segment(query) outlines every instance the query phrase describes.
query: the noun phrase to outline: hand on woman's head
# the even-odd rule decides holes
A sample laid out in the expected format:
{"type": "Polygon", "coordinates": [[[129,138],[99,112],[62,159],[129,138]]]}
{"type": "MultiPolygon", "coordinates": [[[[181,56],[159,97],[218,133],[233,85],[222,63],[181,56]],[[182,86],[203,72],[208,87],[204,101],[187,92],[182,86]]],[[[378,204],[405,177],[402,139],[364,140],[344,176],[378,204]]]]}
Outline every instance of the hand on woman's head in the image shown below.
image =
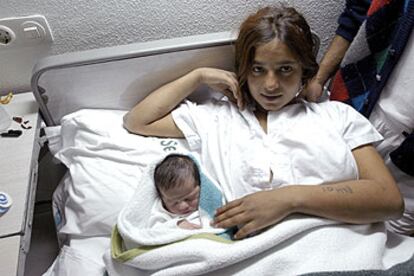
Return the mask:
{"type": "Polygon", "coordinates": [[[199,70],[200,74],[201,83],[205,84],[214,90],[222,93],[229,98],[229,100],[235,103],[240,109],[244,109],[244,103],[239,86],[236,75],[234,72],[219,69],[211,68],[201,68],[197,70],[199,70]]]}

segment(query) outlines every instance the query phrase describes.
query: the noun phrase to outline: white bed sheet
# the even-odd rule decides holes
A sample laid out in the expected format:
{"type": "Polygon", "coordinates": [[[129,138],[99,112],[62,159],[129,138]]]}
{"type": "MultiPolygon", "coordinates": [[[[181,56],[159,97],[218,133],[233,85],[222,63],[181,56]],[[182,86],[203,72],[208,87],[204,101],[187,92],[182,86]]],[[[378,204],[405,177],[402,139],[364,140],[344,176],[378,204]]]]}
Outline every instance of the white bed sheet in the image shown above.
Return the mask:
{"type": "Polygon", "coordinates": [[[110,110],[90,110],[77,111],[62,118],[60,127],[54,127],[46,130],[49,140],[50,152],[69,169],[68,175],[63,181],[54,197],[55,206],[60,206],[55,214],[55,218],[60,236],[69,235],[75,235],[81,237],[90,237],[106,235],[110,235],[112,228],[115,224],[118,213],[130,198],[139,182],[141,175],[148,165],[160,160],[168,154],[174,152],[187,153],[188,149],[185,139],[165,139],[150,137],[144,137],[128,133],[122,126],[122,118],[126,111],[110,110]]]}
{"type": "Polygon", "coordinates": [[[111,110],[83,109],[68,115],[62,118],[60,126],[45,128],[49,149],[53,156],[67,167],[68,171],[60,182],[53,195],[53,211],[59,244],[61,248],[60,253],[53,264],[44,275],[103,275],[104,267],[102,256],[109,247],[110,236],[117,219],[118,214],[133,194],[143,171],[151,164],[173,152],[188,153],[188,147],[184,139],[165,139],[150,137],[144,137],[128,133],[122,126],[122,118],[126,111],[111,110]]]}
{"type": "Polygon", "coordinates": [[[101,276],[105,275],[106,271],[105,265],[103,261],[103,254],[109,247],[110,241],[109,237],[74,238],[73,236],[69,245],[64,245],[53,263],[43,275],[44,276],[70,276],[79,275],[101,276]]]}

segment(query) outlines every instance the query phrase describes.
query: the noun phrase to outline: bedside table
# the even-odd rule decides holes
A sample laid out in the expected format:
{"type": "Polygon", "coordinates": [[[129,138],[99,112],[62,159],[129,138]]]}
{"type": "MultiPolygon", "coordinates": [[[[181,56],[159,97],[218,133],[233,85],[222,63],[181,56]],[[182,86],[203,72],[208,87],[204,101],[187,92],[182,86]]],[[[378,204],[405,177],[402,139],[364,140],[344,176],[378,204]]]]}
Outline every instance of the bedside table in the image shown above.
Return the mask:
{"type": "Polygon", "coordinates": [[[31,129],[25,129],[18,123],[13,121],[8,129],[20,130],[24,133],[18,137],[0,137],[0,191],[5,192],[11,196],[13,203],[9,210],[0,217],[0,275],[23,275],[24,271],[25,257],[29,249],[35,197],[35,193],[37,184],[37,168],[38,156],[40,148],[39,140],[40,118],[38,112],[38,106],[32,93],[28,92],[14,95],[10,103],[2,105],[7,112],[12,117],[22,117],[24,121],[30,121],[23,126],[31,126],[31,129]]]}

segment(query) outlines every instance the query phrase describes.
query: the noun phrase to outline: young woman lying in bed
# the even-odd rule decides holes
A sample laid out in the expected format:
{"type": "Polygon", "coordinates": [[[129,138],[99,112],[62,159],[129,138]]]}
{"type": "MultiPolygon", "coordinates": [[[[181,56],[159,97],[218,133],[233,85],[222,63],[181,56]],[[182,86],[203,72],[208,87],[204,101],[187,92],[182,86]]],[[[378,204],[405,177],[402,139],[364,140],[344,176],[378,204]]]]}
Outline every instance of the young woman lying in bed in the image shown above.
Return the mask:
{"type": "Polygon", "coordinates": [[[239,35],[235,43],[236,73],[210,68],[198,68],[154,91],[124,116],[124,125],[130,132],[142,135],[166,137],[185,137],[192,150],[199,152],[204,166],[217,181],[230,187],[234,200],[218,209],[213,223],[215,227],[227,228],[238,225],[239,229],[235,237],[241,239],[268,226],[276,224],[291,214],[298,213],[322,217],[354,224],[364,224],[382,221],[400,216],[403,209],[403,201],[395,182],[372,144],[383,139],[366,119],[347,105],[337,102],[309,103],[298,98],[303,88],[319,69],[313,51],[313,42],[309,26],[303,17],[292,8],[271,8],[267,7],[249,17],[241,26],[239,35]],[[203,83],[221,92],[228,98],[200,105],[184,100],[203,83]]]}

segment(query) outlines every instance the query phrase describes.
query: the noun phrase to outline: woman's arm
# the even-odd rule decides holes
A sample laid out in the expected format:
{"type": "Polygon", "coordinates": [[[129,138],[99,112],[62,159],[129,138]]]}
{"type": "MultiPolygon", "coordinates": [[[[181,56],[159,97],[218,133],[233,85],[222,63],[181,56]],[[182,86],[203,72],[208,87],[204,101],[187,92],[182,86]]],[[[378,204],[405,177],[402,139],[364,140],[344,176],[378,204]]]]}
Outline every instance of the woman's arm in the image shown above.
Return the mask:
{"type": "Polygon", "coordinates": [[[317,75],[310,81],[309,81],[304,90],[302,95],[309,101],[315,101],[322,95],[323,87],[328,80],[335,72],[338,68],[350,45],[360,28],[367,15],[371,2],[370,0],[347,0],[346,5],[338,20],[338,26],[334,37],[320,63],[317,75]]]}
{"type": "Polygon", "coordinates": [[[357,148],[352,151],[358,166],[360,179],[320,185],[292,185],[269,191],[265,191],[252,194],[231,202],[218,210],[214,222],[215,227],[225,228],[237,225],[243,225],[237,233],[236,238],[243,238],[256,231],[278,222],[290,214],[297,213],[308,214],[350,223],[361,224],[377,222],[401,216],[404,206],[403,200],[395,182],[380,156],[370,144],[357,148]]]}
{"type": "Polygon", "coordinates": [[[321,96],[323,92],[323,87],[330,77],[331,78],[338,68],[350,45],[349,41],[338,35],[336,35],[332,41],[319,66],[319,69],[315,77],[310,80],[307,84],[304,90],[302,95],[309,101],[316,101],[321,96]]]}
{"type": "Polygon", "coordinates": [[[153,92],[129,111],[124,117],[124,127],[129,131],[137,134],[149,136],[172,137],[183,138],[183,134],[175,124],[172,117],[171,112],[177,105],[199,87],[200,84],[205,84],[220,90],[226,95],[232,98],[239,98],[238,103],[240,106],[242,97],[238,97],[239,92],[237,80],[234,73],[218,69],[208,68],[198,68],[178,79],[161,87],[153,92]]]}

